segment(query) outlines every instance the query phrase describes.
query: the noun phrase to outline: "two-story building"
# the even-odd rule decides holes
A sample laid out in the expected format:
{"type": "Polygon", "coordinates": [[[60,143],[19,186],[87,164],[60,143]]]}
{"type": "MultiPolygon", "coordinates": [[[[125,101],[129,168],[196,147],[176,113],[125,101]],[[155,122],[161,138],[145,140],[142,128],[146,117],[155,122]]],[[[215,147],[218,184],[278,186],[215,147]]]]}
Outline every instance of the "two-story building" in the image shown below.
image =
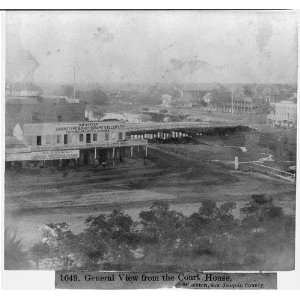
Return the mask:
{"type": "Polygon", "coordinates": [[[280,102],[272,104],[273,110],[267,117],[268,121],[272,126],[287,127],[295,127],[297,123],[297,105],[294,101],[285,100],[280,102]]]}
{"type": "Polygon", "coordinates": [[[121,154],[122,149],[126,148],[130,148],[131,157],[134,146],[143,146],[147,147],[147,140],[135,140],[129,139],[126,135],[127,130],[124,122],[106,122],[94,121],[90,122],[71,122],[65,123],[61,122],[55,123],[27,123],[22,126],[17,124],[13,131],[14,138],[22,143],[24,147],[14,147],[11,145],[6,145],[6,161],[40,161],[74,159],[81,163],[96,163],[100,161],[101,153],[109,151],[112,159],[121,154]]]}

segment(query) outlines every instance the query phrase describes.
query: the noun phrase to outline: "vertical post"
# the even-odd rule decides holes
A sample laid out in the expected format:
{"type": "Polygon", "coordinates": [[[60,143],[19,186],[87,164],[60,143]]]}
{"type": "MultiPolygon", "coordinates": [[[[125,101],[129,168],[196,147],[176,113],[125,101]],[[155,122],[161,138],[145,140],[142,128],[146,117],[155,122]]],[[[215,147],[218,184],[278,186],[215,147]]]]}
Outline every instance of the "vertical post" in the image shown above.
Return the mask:
{"type": "Polygon", "coordinates": [[[132,159],[133,155],[133,146],[131,146],[130,149],[130,156],[132,159]]]}
{"type": "Polygon", "coordinates": [[[233,108],[234,94],[233,95],[234,91],[233,93],[233,88],[232,86],[231,93],[231,111],[233,115],[233,110],[234,112],[233,108]]]}
{"type": "Polygon", "coordinates": [[[238,156],[235,156],[234,164],[235,170],[238,170],[239,166],[239,161],[238,156]]]}
{"type": "Polygon", "coordinates": [[[76,90],[75,86],[76,78],[76,74],[75,65],[73,68],[73,77],[74,75],[73,81],[74,79],[73,86],[73,99],[77,98],[76,97],[76,90]]]}
{"type": "Polygon", "coordinates": [[[94,162],[93,162],[95,166],[98,164],[97,155],[97,150],[95,146],[94,151],[94,162]]]}
{"type": "Polygon", "coordinates": [[[145,158],[147,158],[148,154],[148,146],[146,144],[145,149],[145,158]]]}
{"type": "Polygon", "coordinates": [[[115,156],[115,148],[113,146],[112,151],[112,157],[114,160],[115,156]]]}
{"type": "Polygon", "coordinates": [[[119,151],[118,149],[119,155],[119,161],[122,162],[122,149],[119,144],[119,151]]]}

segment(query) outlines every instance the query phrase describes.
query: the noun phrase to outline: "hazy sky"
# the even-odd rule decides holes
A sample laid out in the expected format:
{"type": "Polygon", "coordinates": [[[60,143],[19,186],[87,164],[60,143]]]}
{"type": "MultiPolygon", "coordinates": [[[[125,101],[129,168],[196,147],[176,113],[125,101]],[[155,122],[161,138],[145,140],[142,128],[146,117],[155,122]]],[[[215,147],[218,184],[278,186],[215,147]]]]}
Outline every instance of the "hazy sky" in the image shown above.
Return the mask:
{"type": "Polygon", "coordinates": [[[19,80],[27,74],[29,69],[35,69],[34,78],[36,82],[45,82],[60,83],[73,81],[73,66],[76,66],[78,76],[77,80],[82,83],[95,82],[102,83],[119,82],[222,82],[295,83],[297,70],[297,38],[295,14],[290,11],[235,11],[231,12],[213,11],[143,11],[50,12],[43,11],[39,12],[7,12],[7,77],[11,80],[19,80]]]}

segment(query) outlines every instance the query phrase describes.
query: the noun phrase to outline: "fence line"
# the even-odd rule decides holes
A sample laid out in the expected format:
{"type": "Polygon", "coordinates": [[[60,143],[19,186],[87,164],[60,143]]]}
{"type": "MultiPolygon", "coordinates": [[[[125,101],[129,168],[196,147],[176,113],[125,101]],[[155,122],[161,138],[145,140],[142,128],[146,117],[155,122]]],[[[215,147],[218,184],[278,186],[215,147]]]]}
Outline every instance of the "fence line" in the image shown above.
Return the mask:
{"type": "Polygon", "coordinates": [[[262,169],[263,170],[257,170],[256,168],[256,171],[263,171],[269,175],[272,175],[279,178],[295,183],[296,176],[295,175],[288,172],[268,166],[254,162],[244,162],[244,164],[248,164],[251,168],[251,166],[255,168],[256,167],[258,167],[262,169]]]}

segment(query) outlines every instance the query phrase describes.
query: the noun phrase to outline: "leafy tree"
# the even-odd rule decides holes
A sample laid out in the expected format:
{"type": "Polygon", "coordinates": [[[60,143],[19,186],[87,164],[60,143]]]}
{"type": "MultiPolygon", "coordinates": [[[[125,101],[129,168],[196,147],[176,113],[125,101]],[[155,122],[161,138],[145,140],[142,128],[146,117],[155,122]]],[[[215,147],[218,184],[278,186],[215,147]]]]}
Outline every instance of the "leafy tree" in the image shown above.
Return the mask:
{"type": "Polygon", "coordinates": [[[159,261],[173,249],[177,246],[180,241],[180,233],[183,228],[184,222],[184,216],[178,212],[169,210],[169,206],[166,202],[158,201],[154,202],[149,211],[142,211],[139,216],[140,216],[142,228],[142,234],[141,238],[144,243],[145,241],[145,249],[146,255],[153,257],[157,261],[159,261]]]}
{"type": "Polygon", "coordinates": [[[220,85],[219,87],[215,89],[210,92],[211,96],[211,103],[213,104],[220,105],[228,103],[231,103],[231,91],[223,86],[220,85]]]}
{"type": "Polygon", "coordinates": [[[252,194],[252,199],[245,207],[241,209],[241,212],[246,215],[245,222],[249,219],[252,218],[257,222],[264,221],[266,217],[271,216],[277,216],[275,215],[281,216],[283,212],[280,212],[281,208],[277,207],[274,207],[273,202],[273,200],[271,196],[263,194],[257,194],[253,195],[252,194]]]}
{"type": "Polygon", "coordinates": [[[88,226],[84,233],[83,238],[85,241],[83,248],[88,250],[87,255],[94,262],[98,259],[104,259],[104,263],[106,261],[123,264],[128,262],[132,255],[130,250],[135,248],[137,246],[138,236],[134,229],[134,223],[130,217],[119,210],[113,210],[111,214],[107,215],[100,215],[96,217],[89,217],[86,221],[88,226]],[[88,249],[94,249],[92,252],[88,249]]]}
{"type": "Polygon", "coordinates": [[[23,248],[21,240],[17,238],[16,233],[11,232],[10,230],[6,228],[4,234],[4,266],[6,270],[18,270],[27,269],[30,267],[30,263],[28,258],[28,254],[27,252],[23,250],[23,248]]]}
{"type": "Polygon", "coordinates": [[[34,261],[36,265],[36,268],[39,269],[39,265],[40,261],[44,259],[49,258],[50,254],[50,248],[48,244],[43,242],[38,242],[31,247],[30,252],[31,256],[34,261]]]}
{"type": "Polygon", "coordinates": [[[201,201],[201,206],[197,212],[187,216],[170,209],[168,203],[161,201],[154,202],[150,209],[141,212],[138,221],[134,222],[131,217],[120,210],[114,210],[109,214],[103,214],[96,216],[91,216],[86,219],[86,227],[80,234],[74,234],[66,223],[48,224],[44,233],[42,241],[30,249],[31,257],[36,263],[37,267],[43,267],[47,259],[52,261],[53,268],[82,268],[90,270],[107,269],[117,269],[141,266],[157,265],[178,266],[178,257],[189,266],[193,267],[191,262],[195,262],[196,266],[221,267],[225,269],[246,267],[253,268],[261,267],[282,252],[287,253],[293,258],[293,237],[295,230],[295,219],[284,214],[281,208],[274,205],[272,197],[263,194],[253,195],[250,202],[241,209],[241,220],[234,218],[235,202],[226,202],[219,205],[215,201],[207,200],[201,201]]]}
{"type": "Polygon", "coordinates": [[[63,222],[54,224],[53,223],[47,224],[44,228],[42,236],[42,241],[34,245],[31,249],[31,256],[40,268],[42,262],[42,268],[53,268],[58,269],[62,268],[66,269],[75,267],[81,264],[81,254],[79,248],[79,242],[77,237],[70,229],[67,223],[63,222]]]}
{"type": "Polygon", "coordinates": [[[106,94],[105,92],[104,92],[100,89],[91,89],[93,90],[79,91],[80,98],[84,101],[90,104],[99,105],[105,105],[109,104],[109,98],[106,94]]]}
{"type": "Polygon", "coordinates": [[[243,87],[243,91],[244,95],[252,98],[255,94],[255,86],[251,85],[247,84],[249,85],[244,85],[243,87]]]}

